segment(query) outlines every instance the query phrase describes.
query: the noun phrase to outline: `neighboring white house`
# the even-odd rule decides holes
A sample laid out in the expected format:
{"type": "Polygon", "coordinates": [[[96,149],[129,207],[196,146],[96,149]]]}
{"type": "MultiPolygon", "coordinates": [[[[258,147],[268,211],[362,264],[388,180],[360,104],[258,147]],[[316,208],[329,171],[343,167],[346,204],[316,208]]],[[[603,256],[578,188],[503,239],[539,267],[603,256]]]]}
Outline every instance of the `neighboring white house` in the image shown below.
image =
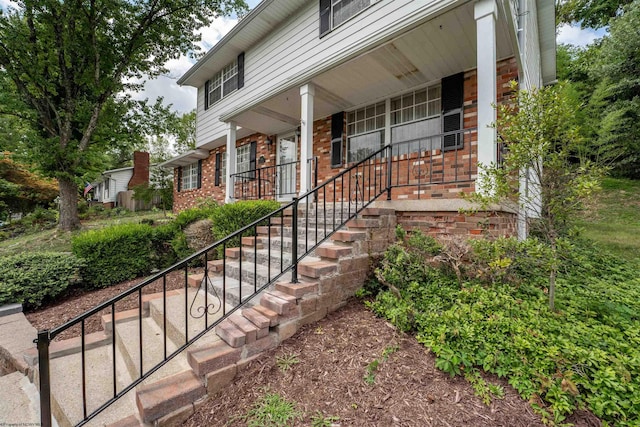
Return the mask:
{"type": "Polygon", "coordinates": [[[555,0],[264,0],[178,80],[178,84],[197,87],[197,149],[162,164],[174,168],[174,210],[190,207],[200,198],[209,197],[220,201],[272,197],[283,200],[308,191],[316,183],[325,181],[366,155],[384,146],[400,147],[397,152],[420,157],[419,161],[404,165],[408,178],[392,191],[392,200],[458,198],[461,191],[474,192],[479,165],[498,161],[494,106],[511,98],[508,81],[518,79],[522,88],[540,87],[556,80],[555,47],[555,0]],[[439,169],[423,167],[434,159],[443,163],[439,169]],[[416,180],[421,186],[417,191],[404,189],[416,180]],[[460,165],[461,158],[469,160],[468,165],[460,165]]]}
{"type": "Polygon", "coordinates": [[[116,206],[117,193],[128,190],[128,184],[133,174],[133,167],[125,167],[123,168],[108,170],[103,172],[100,180],[93,184],[94,187],[92,200],[105,204],[112,204],[112,206],[116,206]]]}
{"type": "Polygon", "coordinates": [[[140,184],[149,183],[150,177],[150,172],[149,153],[136,151],[133,157],[133,166],[104,171],[99,180],[93,183],[93,192],[92,201],[103,203],[107,207],[114,207],[119,205],[118,199],[118,195],[122,193],[131,192],[134,187],[140,184]]]}

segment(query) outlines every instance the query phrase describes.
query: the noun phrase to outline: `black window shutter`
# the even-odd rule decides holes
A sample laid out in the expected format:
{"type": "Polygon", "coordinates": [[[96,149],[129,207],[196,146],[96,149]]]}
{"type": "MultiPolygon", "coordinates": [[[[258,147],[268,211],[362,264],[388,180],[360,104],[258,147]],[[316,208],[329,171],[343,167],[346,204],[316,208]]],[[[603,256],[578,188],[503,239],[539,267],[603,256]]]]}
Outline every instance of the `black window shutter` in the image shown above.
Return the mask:
{"type": "Polygon", "coordinates": [[[214,177],[215,182],[215,186],[220,186],[221,160],[221,153],[217,152],[219,153],[216,153],[215,162],[215,179],[214,177]]]}
{"type": "Polygon", "coordinates": [[[256,162],[257,150],[257,142],[253,140],[250,144],[250,154],[249,163],[250,175],[250,179],[255,179],[256,162]]]}
{"type": "Polygon", "coordinates": [[[210,82],[208,79],[205,83],[204,90],[205,91],[204,96],[204,108],[206,111],[209,107],[209,94],[210,82]]]}
{"type": "Polygon", "coordinates": [[[319,27],[320,37],[331,31],[331,0],[319,0],[319,27]]]}
{"type": "Polygon", "coordinates": [[[202,184],[202,160],[198,160],[197,180],[197,188],[201,188],[202,184]]]}
{"type": "Polygon", "coordinates": [[[344,112],[340,112],[333,115],[331,119],[331,167],[334,168],[341,167],[343,160],[343,141],[344,119],[344,112]]]}
{"type": "Polygon", "coordinates": [[[464,73],[459,73],[442,79],[442,86],[441,90],[442,96],[442,114],[443,142],[443,151],[462,148],[463,144],[462,132],[463,126],[464,79],[464,73]]]}
{"type": "Polygon", "coordinates": [[[179,193],[182,189],[182,167],[179,167],[177,171],[177,190],[179,193]]]}
{"type": "Polygon", "coordinates": [[[244,77],[245,53],[243,52],[237,56],[237,88],[239,89],[243,87],[244,85],[244,77]]]}

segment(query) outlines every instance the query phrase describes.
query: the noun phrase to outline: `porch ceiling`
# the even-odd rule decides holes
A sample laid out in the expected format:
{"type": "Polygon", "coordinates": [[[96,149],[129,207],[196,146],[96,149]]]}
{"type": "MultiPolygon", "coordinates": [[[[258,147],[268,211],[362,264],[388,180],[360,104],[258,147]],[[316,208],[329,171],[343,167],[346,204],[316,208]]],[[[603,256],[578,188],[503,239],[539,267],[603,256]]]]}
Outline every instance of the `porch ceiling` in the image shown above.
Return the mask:
{"type": "MultiPolygon", "coordinates": [[[[469,2],[437,17],[401,35],[395,39],[379,47],[313,78],[312,83],[316,84],[316,94],[314,102],[314,117],[323,118],[337,112],[365,105],[441,79],[447,76],[476,67],[476,27],[473,2],[469,2]]],[[[295,87],[268,100],[256,108],[238,115],[234,119],[240,126],[268,134],[276,134],[295,128],[299,122],[301,111],[299,88],[295,87]]],[[[503,20],[498,20],[497,31],[497,58],[504,58],[513,55],[513,46],[503,20]]]]}

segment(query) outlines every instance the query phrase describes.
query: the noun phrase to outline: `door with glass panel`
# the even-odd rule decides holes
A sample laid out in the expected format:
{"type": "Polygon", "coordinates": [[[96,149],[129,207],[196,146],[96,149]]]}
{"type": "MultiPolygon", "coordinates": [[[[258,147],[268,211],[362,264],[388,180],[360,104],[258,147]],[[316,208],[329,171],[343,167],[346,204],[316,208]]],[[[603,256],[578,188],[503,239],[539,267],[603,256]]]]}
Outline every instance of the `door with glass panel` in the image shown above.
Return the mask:
{"type": "Polygon", "coordinates": [[[277,159],[277,176],[276,180],[277,196],[278,200],[290,200],[296,193],[297,157],[297,143],[295,134],[278,136],[277,159]]]}

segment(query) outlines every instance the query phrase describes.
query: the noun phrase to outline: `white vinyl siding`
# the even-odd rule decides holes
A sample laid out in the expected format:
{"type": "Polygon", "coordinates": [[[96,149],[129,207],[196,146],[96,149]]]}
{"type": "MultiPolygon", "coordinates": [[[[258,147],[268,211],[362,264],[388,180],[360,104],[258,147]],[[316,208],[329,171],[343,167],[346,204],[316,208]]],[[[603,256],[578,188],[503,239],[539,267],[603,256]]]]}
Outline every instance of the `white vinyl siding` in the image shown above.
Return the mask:
{"type": "Polygon", "coordinates": [[[399,32],[452,5],[454,0],[440,0],[426,4],[412,0],[383,0],[377,2],[360,13],[357,19],[352,20],[349,25],[342,25],[323,38],[318,38],[318,3],[314,1],[281,25],[279,29],[269,34],[263,41],[246,51],[245,68],[245,85],[242,91],[236,91],[218,103],[215,108],[204,111],[204,85],[198,88],[198,119],[197,124],[198,146],[215,141],[223,142],[226,136],[226,124],[219,120],[220,116],[252,104],[290,87],[297,78],[321,73],[359,52],[377,43],[392,33],[399,32]]]}
{"type": "Polygon", "coordinates": [[[182,182],[181,189],[182,191],[187,190],[196,189],[198,186],[198,163],[196,162],[183,167],[182,170],[182,182]]]}

